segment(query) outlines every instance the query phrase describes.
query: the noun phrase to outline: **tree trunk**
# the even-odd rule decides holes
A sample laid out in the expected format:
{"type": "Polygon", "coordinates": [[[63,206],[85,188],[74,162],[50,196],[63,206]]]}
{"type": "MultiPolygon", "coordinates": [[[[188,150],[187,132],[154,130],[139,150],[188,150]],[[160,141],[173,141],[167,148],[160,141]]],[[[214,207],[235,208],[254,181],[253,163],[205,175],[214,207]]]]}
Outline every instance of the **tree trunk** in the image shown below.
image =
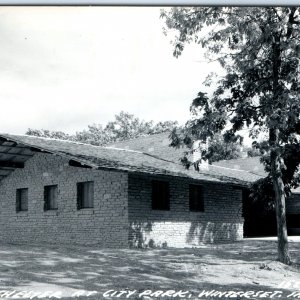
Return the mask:
{"type": "MultiPolygon", "coordinates": [[[[277,228],[278,250],[278,260],[283,263],[288,265],[291,264],[291,261],[289,253],[288,244],[287,228],[286,221],[285,193],[284,188],[284,184],[282,179],[280,158],[275,149],[271,150],[271,171],[273,186],[275,192],[276,212],[277,228]]],[[[272,144],[277,141],[278,137],[278,129],[271,129],[270,132],[270,141],[272,144]]]]}
{"type": "MultiPolygon", "coordinates": [[[[285,196],[284,185],[282,177],[279,144],[279,130],[276,125],[272,124],[269,131],[269,141],[271,148],[270,159],[271,157],[271,173],[273,184],[273,188],[275,193],[276,211],[277,226],[278,248],[278,260],[285,264],[291,264],[291,260],[289,255],[286,219],[285,196]]],[[[280,35],[276,34],[274,36],[274,41],[272,45],[273,53],[272,57],[273,67],[273,97],[271,105],[274,115],[276,121],[276,116],[275,109],[281,109],[279,96],[280,92],[279,77],[279,73],[281,66],[281,58],[280,39],[280,35]]]]}

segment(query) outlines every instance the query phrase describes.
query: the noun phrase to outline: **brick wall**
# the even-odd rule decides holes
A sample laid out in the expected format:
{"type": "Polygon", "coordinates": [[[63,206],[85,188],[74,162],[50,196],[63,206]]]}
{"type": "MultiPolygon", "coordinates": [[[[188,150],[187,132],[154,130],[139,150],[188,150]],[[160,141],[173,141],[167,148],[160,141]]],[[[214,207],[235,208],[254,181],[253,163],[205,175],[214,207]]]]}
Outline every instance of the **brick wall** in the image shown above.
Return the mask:
{"type": "Polygon", "coordinates": [[[300,235],[300,195],[299,193],[295,193],[286,199],[286,205],[287,221],[288,231],[288,235],[300,235]]]}
{"type": "Polygon", "coordinates": [[[287,198],[286,203],[286,208],[287,214],[300,214],[300,194],[296,193],[294,193],[289,197],[287,198]]]}
{"type": "Polygon", "coordinates": [[[162,178],[169,181],[170,193],[170,211],[162,211],[152,210],[151,205],[151,180],[159,177],[129,175],[129,196],[128,213],[130,225],[129,240],[131,246],[159,246],[182,247],[188,247],[200,245],[203,242],[220,242],[236,240],[243,238],[243,218],[241,217],[242,199],[242,194],[240,190],[233,189],[227,185],[218,184],[203,182],[204,198],[204,206],[205,212],[189,212],[189,184],[194,182],[180,178],[162,178]]]}
{"type": "Polygon", "coordinates": [[[24,169],[18,169],[0,183],[0,225],[2,229],[0,233],[0,240],[14,242],[38,242],[57,243],[98,244],[104,247],[128,247],[128,232],[127,181],[128,175],[125,173],[72,167],[68,165],[68,161],[60,157],[49,154],[38,153],[26,162],[24,169]],[[77,210],[77,192],[76,183],[81,181],[94,181],[94,208],[77,210]],[[58,211],[44,211],[44,186],[58,184],[58,211]],[[28,188],[28,212],[16,212],[16,188],[28,188]]]}
{"type": "Polygon", "coordinates": [[[169,177],[160,177],[169,182],[170,192],[170,211],[159,211],[151,209],[151,180],[161,178],[156,176],[126,174],[121,172],[107,171],[73,167],[68,165],[68,161],[63,158],[49,154],[37,153],[25,163],[25,169],[18,169],[0,183],[0,226],[4,229],[0,231],[0,240],[8,242],[51,243],[96,244],[102,247],[128,247],[128,235],[130,246],[164,246],[177,247],[196,246],[204,242],[232,241],[243,237],[243,220],[241,216],[241,191],[233,189],[227,185],[223,185],[203,182],[205,212],[189,212],[189,184],[195,182],[180,178],[169,177]],[[76,182],[94,181],[94,208],[77,210],[77,193],[76,182]],[[58,211],[44,211],[44,186],[58,184],[58,211]],[[16,188],[28,188],[28,212],[16,212],[16,188]]]}

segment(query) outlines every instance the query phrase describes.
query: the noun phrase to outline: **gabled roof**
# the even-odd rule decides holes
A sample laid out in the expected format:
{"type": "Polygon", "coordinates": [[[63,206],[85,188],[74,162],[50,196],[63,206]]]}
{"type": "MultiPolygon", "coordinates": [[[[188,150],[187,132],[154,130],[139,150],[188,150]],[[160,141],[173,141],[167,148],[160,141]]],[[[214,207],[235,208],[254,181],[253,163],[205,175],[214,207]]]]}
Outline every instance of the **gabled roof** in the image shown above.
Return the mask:
{"type": "Polygon", "coordinates": [[[182,158],[185,148],[177,149],[169,146],[171,142],[169,138],[169,132],[165,132],[163,133],[153,134],[123,141],[110,144],[109,146],[114,147],[125,149],[141,151],[147,153],[157,156],[164,159],[170,160],[177,163],[180,162],[180,158],[182,158]]]}
{"type": "MultiPolygon", "coordinates": [[[[240,173],[242,181],[246,180],[250,183],[267,176],[264,166],[260,161],[260,157],[256,156],[257,157],[250,157],[227,160],[223,160],[213,163],[209,168],[209,173],[215,173],[222,174],[226,173],[227,176],[232,176],[236,178],[240,173]]],[[[139,150],[156,155],[160,157],[167,158],[175,162],[179,162],[185,149],[175,149],[168,146],[170,143],[169,137],[169,133],[161,133],[149,136],[141,137],[112,144],[113,146],[134,150],[139,150]]],[[[293,190],[293,193],[300,193],[300,187],[293,190]]]]}
{"type": "MultiPolygon", "coordinates": [[[[169,138],[169,132],[164,132],[166,133],[155,134],[148,136],[141,137],[120,142],[113,143],[109,146],[112,146],[127,149],[143,151],[144,152],[158,156],[162,158],[166,158],[178,163],[183,156],[183,152],[187,150],[187,148],[183,148],[177,149],[169,146],[171,142],[169,138]]],[[[226,169],[245,171],[254,175],[261,177],[267,176],[263,165],[260,161],[260,157],[245,157],[247,158],[242,158],[227,160],[223,160],[216,162],[212,163],[213,166],[217,166],[226,169]]]]}
{"type": "MultiPolygon", "coordinates": [[[[187,150],[186,148],[181,148],[177,149],[169,146],[170,145],[169,132],[165,132],[136,138],[119,142],[112,143],[110,146],[133,150],[137,150],[141,151],[166,159],[168,159],[176,163],[180,163],[180,159],[183,157],[183,152],[187,150]]],[[[259,157],[254,157],[252,161],[251,157],[249,163],[249,168],[239,167],[239,160],[236,160],[235,166],[232,162],[233,160],[222,161],[223,163],[218,164],[219,162],[208,166],[208,170],[207,171],[211,174],[223,174],[224,176],[233,177],[249,183],[253,182],[257,180],[266,175],[264,171],[263,166],[259,161],[259,157]],[[251,168],[253,163],[255,171],[257,167],[260,170],[257,172],[253,172],[251,168]]],[[[244,164],[247,165],[246,158],[244,164]]]]}
{"type": "Polygon", "coordinates": [[[260,176],[264,177],[268,176],[264,168],[264,166],[260,161],[260,157],[256,156],[257,157],[250,157],[242,158],[227,160],[223,160],[216,162],[213,163],[214,165],[224,167],[230,168],[238,170],[244,170],[260,176]]]}
{"type": "MultiPolygon", "coordinates": [[[[249,157],[247,158],[242,158],[229,160],[225,160],[219,161],[214,163],[214,165],[222,167],[230,167],[233,169],[240,170],[244,170],[251,173],[259,175],[262,179],[268,175],[264,169],[263,165],[260,161],[260,157],[249,157]]],[[[299,194],[300,192],[300,187],[291,190],[293,191],[291,192],[299,194]]]]}
{"type": "MultiPolygon", "coordinates": [[[[22,164],[33,155],[36,151],[43,151],[62,156],[69,160],[72,165],[76,165],[86,166],[94,168],[101,168],[125,171],[128,172],[139,172],[151,174],[157,174],[184,177],[200,180],[218,182],[230,183],[238,185],[247,185],[251,182],[253,182],[261,177],[246,171],[230,169],[225,167],[208,165],[206,169],[201,170],[198,172],[192,169],[187,170],[173,157],[169,157],[166,153],[171,153],[175,149],[168,147],[165,140],[160,138],[163,136],[154,135],[155,137],[150,136],[151,142],[155,150],[141,151],[133,149],[124,146],[125,149],[114,147],[102,147],[74,142],[45,138],[23,135],[0,134],[0,147],[7,142],[10,146],[6,148],[6,152],[14,152],[16,147],[20,147],[26,151],[31,151],[28,157],[22,157],[22,164]],[[165,151],[161,152],[154,139],[161,140],[165,151]]],[[[17,158],[7,160],[0,154],[0,170],[8,161],[18,163],[17,158]]],[[[142,143],[131,140],[137,145],[142,143]]],[[[182,156],[178,151],[178,157],[182,156]]],[[[144,145],[147,143],[145,139],[144,145]]]]}

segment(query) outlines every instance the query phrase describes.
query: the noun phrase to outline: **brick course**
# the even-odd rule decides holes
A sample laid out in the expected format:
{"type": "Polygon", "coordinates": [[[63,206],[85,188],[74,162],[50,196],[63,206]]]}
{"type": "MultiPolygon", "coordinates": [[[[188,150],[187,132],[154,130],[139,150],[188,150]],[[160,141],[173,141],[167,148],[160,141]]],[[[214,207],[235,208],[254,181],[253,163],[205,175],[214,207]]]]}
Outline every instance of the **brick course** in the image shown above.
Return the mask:
{"type": "Polygon", "coordinates": [[[286,208],[287,214],[300,214],[300,194],[296,193],[298,194],[294,193],[296,194],[292,194],[291,196],[286,199],[286,208]]]}
{"type": "Polygon", "coordinates": [[[236,240],[243,238],[243,218],[241,217],[242,197],[241,190],[234,189],[228,185],[223,185],[212,183],[202,182],[204,193],[204,212],[193,212],[189,211],[189,184],[194,182],[188,179],[172,177],[161,177],[162,180],[168,180],[170,189],[170,211],[164,211],[152,210],[151,205],[151,182],[153,179],[157,180],[159,176],[145,176],[129,175],[129,200],[128,213],[130,226],[129,239],[130,245],[143,247],[150,246],[191,247],[200,245],[204,242],[224,242],[236,240]]]}
{"type": "Polygon", "coordinates": [[[0,240],[11,242],[35,242],[89,244],[98,244],[104,247],[128,247],[128,238],[127,174],[119,172],[96,170],[68,166],[68,161],[60,157],[49,154],[38,153],[26,162],[24,169],[18,169],[0,183],[0,209],[1,213],[0,217],[1,227],[0,240]],[[94,208],[77,210],[77,192],[76,183],[82,181],[94,181],[94,208]],[[44,186],[58,184],[58,210],[44,211],[44,186]],[[16,188],[28,188],[28,212],[16,212],[16,188]]]}
{"type": "Polygon", "coordinates": [[[16,170],[0,182],[0,219],[1,227],[0,240],[6,242],[84,244],[96,244],[102,247],[127,247],[154,246],[186,247],[197,246],[204,242],[220,242],[236,240],[243,238],[243,220],[241,216],[242,196],[240,190],[233,189],[230,185],[202,182],[204,193],[204,204],[205,212],[189,212],[189,184],[196,182],[185,178],[131,174],[106,170],[96,170],[69,166],[68,161],[62,157],[43,153],[37,153],[25,163],[25,168],[16,170]],[[170,192],[170,211],[159,211],[151,209],[151,183],[153,179],[169,180],[170,192]],[[76,182],[94,181],[94,208],[78,210],[76,202],[77,196],[76,182]],[[44,211],[44,186],[58,184],[58,210],[50,211],[44,211]],[[16,188],[28,188],[28,212],[16,212],[16,188]]]}

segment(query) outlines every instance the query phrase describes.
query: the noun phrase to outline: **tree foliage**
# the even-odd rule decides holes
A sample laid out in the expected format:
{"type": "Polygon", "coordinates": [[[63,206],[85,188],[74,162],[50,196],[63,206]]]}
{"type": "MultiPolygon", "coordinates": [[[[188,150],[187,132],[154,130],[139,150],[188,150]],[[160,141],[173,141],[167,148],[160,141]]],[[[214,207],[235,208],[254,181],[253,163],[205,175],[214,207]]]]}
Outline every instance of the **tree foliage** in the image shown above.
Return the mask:
{"type": "Polygon", "coordinates": [[[95,145],[104,145],[115,142],[139,137],[140,136],[171,131],[174,127],[179,125],[177,121],[162,121],[155,124],[153,121],[144,121],[129,113],[121,111],[119,114],[115,115],[115,119],[107,123],[105,127],[100,124],[93,124],[88,126],[88,129],[81,131],[75,133],[77,134],[67,134],[61,131],[57,131],[30,129],[27,130],[26,134],[40,137],[53,138],[80,142],[95,145]]]}
{"type": "Polygon", "coordinates": [[[51,138],[65,140],[71,140],[72,138],[72,136],[63,132],[59,131],[53,131],[41,129],[42,130],[35,129],[31,129],[29,128],[26,132],[26,134],[34,136],[41,137],[51,138]]]}
{"type": "Polygon", "coordinates": [[[222,135],[215,135],[213,139],[211,139],[208,145],[208,149],[205,155],[205,157],[210,163],[215,162],[221,160],[225,160],[236,159],[242,157],[243,157],[244,150],[245,152],[243,145],[242,147],[242,142],[238,143],[232,142],[228,142],[224,141],[222,135]]]}
{"type": "MultiPolygon", "coordinates": [[[[247,156],[258,156],[260,155],[255,148],[249,147],[244,147],[242,137],[238,142],[234,142],[225,140],[221,134],[216,134],[209,139],[206,146],[201,149],[201,158],[211,163],[222,160],[226,160],[235,159],[247,156]]],[[[171,139],[171,146],[178,148],[184,144],[189,150],[183,152],[183,156],[182,161],[188,169],[192,164],[188,159],[192,150],[193,145],[193,141],[192,137],[186,127],[175,127],[172,131],[170,135],[171,139]]]]}
{"type": "MultiPolygon", "coordinates": [[[[53,138],[57,139],[74,141],[89,144],[102,146],[107,144],[148,135],[166,132],[170,132],[174,129],[178,135],[179,131],[184,132],[183,126],[178,126],[178,121],[161,121],[155,124],[153,121],[143,121],[131,114],[122,111],[117,115],[115,115],[115,120],[109,121],[105,127],[100,124],[94,124],[88,125],[88,129],[80,131],[75,134],[69,134],[59,131],[53,131],[41,129],[28,129],[26,134],[39,137],[53,138]]],[[[215,135],[213,139],[210,142],[205,157],[210,163],[221,160],[232,159],[242,157],[247,151],[256,157],[257,153],[254,148],[244,148],[242,143],[225,142],[222,135],[215,135]]]]}
{"type": "Polygon", "coordinates": [[[263,132],[268,133],[268,139],[263,142],[256,142],[255,147],[265,154],[263,160],[269,175],[263,182],[270,182],[273,188],[276,204],[279,260],[285,263],[290,263],[287,241],[285,213],[285,192],[299,183],[297,174],[299,162],[300,107],[299,91],[300,17],[300,9],[296,7],[199,7],[195,8],[175,8],[162,12],[161,16],[165,19],[167,30],[176,30],[177,36],[174,41],[174,54],[177,58],[182,52],[187,43],[195,42],[207,49],[207,58],[217,60],[225,71],[225,75],[220,78],[209,78],[205,83],[214,88],[211,98],[204,91],[200,91],[192,103],[191,110],[193,117],[186,125],[186,134],[184,139],[178,138],[173,131],[174,144],[184,144],[188,141],[198,139],[206,140],[213,137],[217,133],[222,133],[226,141],[236,141],[240,138],[237,133],[245,127],[250,129],[250,137],[257,139],[258,135],[263,132]]]}
{"type": "Polygon", "coordinates": [[[146,122],[131,114],[123,112],[119,113],[121,114],[115,116],[115,120],[109,123],[105,126],[106,131],[110,133],[113,140],[118,141],[135,138],[146,134],[150,134],[153,127],[153,121],[146,122]]]}

